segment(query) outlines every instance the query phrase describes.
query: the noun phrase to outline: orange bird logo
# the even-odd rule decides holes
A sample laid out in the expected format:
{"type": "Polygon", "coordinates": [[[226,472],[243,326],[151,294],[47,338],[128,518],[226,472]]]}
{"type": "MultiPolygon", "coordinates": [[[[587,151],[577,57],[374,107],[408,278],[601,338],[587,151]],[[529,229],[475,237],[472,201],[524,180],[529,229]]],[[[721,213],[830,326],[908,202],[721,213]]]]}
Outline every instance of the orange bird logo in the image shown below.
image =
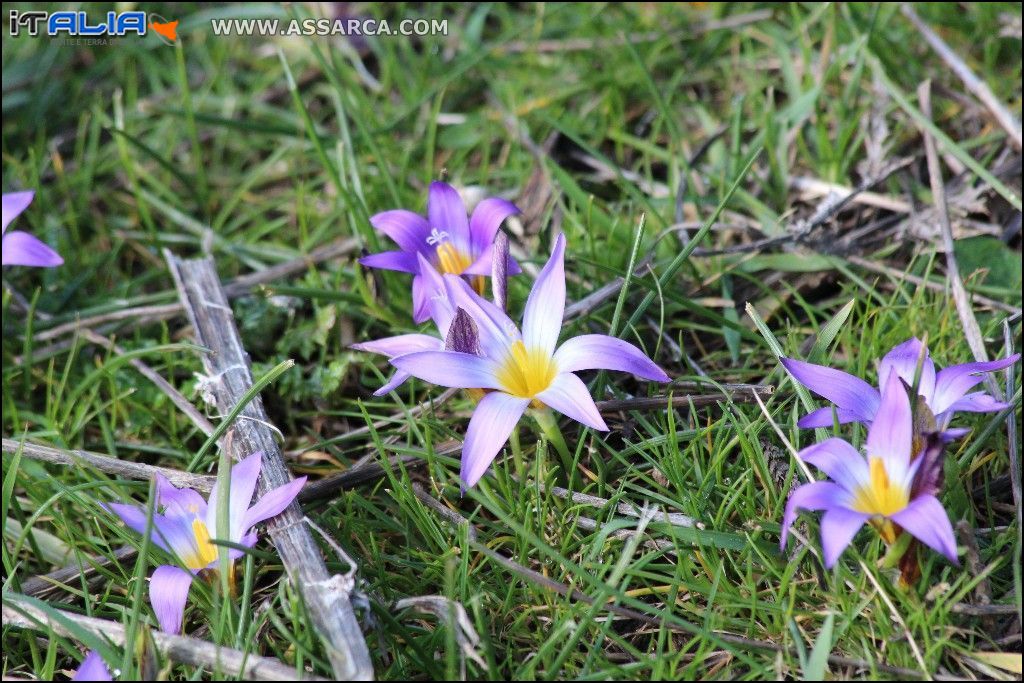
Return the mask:
{"type": "Polygon", "coordinates": [[[177,27],[179,23],[179,19],[174,21],[162,23],[154,21],[151,21],[150,26],[153,30],[168,41],[174,43],[177,39],[177,27]]]}

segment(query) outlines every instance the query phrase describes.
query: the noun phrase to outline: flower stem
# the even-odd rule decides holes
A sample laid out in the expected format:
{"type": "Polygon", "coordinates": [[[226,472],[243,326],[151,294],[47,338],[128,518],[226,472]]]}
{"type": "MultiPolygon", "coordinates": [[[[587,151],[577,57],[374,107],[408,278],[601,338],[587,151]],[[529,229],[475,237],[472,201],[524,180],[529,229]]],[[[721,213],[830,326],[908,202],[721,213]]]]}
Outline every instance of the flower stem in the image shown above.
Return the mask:
{"type": "Polygon", "coordinates": [[[573,466],[573,457],[567,446],[556,420],[549,408],[532,410],[533,416],[550,444],[557,450],[561,458],[564,471],[570,487],[572,488],[575,470],[573,466]]]}
{"type": "Polygon", "coordinates": [[[881,568],[886,569],[891,569],[897,567],[902,557],[909,547],[913,537],[909,534],[904,532],[899,534],[894,542],[889,547],[885,555],[880,562],[881,568]]]}

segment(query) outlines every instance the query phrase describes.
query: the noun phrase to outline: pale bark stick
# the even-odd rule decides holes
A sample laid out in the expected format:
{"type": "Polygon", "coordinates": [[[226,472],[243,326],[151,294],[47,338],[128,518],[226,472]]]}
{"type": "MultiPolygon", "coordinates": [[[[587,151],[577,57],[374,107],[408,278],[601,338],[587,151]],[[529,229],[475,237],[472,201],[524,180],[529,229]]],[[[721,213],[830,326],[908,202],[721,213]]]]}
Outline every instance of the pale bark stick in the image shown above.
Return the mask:
{"type": "MultiPolygon", "coordinates": [[[[306,607],[324,643],[336,678],[343,680],[370,680],[373,672],[368,650],[350,601],[346,583],[329,574],[319,548],[303,520],[303,514],[297,502],[293,502],[283,513],[268,521],[267,529],[291,578],[303,595],[306,607]]],[[[166,256],[184,308],[190,320],[199,345],[209,350],[202,358],[219,413],[228,415],[253,384],[248,355],[243,348],[227,297],[210,259],[179,260],[167,252],[166,256]]],[[[260,397],[256,396],[241,412],[228,440],[232,458],[236,460],[256,452],[263,452],[263,467],[258,486],[260,495],[289,482],[291,478],[260,397]]]]}
{"type": "MultiPolygon", "coordinates": [[[[318,677],[297,674],[295,667],[287,666],[279,660],[220,646],[195,638],[152,630],[151,636],[155,645],[172,661],[240,677],[244,680],[326,680],[318,677]]],[[[52,630],[57,635],[74,639],[77,634],[65,625],[69,622],[97,636],[107,639],[116,646],[123,646],[126,639],[125,628],[120,622],[90,617],[66,611],[53,609],[58,618],[34,605],[29,597],[5,592],[2,610],[3,627],[48,631],[52,630]]]]}

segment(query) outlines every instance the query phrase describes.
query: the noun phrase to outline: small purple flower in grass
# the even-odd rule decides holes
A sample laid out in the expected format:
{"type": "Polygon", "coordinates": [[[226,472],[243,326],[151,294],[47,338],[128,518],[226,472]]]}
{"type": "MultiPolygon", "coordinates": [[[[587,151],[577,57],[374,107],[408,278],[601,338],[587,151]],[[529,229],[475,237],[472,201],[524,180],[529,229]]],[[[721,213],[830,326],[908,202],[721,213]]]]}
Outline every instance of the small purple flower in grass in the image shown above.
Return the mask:
{"type": "MultiPolygon", "coordinates": [[[[202,570],[217,570],[219,565],[219,547],[210,542],[217,529],[218,486],[212,489],[208,502],[194,489],[174,487],[164,476],[158,474],[156,508],[153,515],[153,544],[174,556],[180,565],[161,565],[156,568],[150,580],[150,601],[162,631],[175,634],[180,632],[185,605],[193,578],[202,570]]],[[[262,453],[258,452],[235,464],[231,470],[229,511],[229,537],[225,540],[248,547],[253,547],[259,538],[251,529],[257,524],[282,512],[297,496],[306,479],[302,477],[266,493],[254,505],[250,505],[261,469],[262,453]]],[[[128,527],[141,534],[146,532],[147,512],[145,508],[133,505],[110,503],[105,506],[123,520],[128,527]]],[[[242,550],[224,548],[232,561],[242,556],[242,550]]]]}
{"type": "Polygon", "coordinates": [[[76,681],[112,681],[113,679],[111,672],[107,666],[103,659],[97,651],[93,650],[86,655],[79,667],[74,674],[71,680],[76,681]]]}
{"type": "MultiPolygon", "coordinates": [[[[413,318],[417,324],[430,318],[429,287],[421,270],[419,255],[441,273],[462,276],[473,276],[473,284],[479,293],[483,293],[483,278],[492,274],[492,246],[501,224],[507,217],[520,212],[512,203],[500,198],[488,198],[481,201],[468,219],[465,206],[457,191],[448,184],[435,181],[429,186],[427,218],[411,211],[398,209],[376,214],[369,219],[374,228],[388,236],[399,246],[399,250],[372,254],[359,260],[363,265],[413,274],[413,318]]],[[[518,265],[510,259],[507,265],[509,274],[520,273],[518,265]]]]}
{"type": "MultiPolygon", "coordinates": [[[[1006,404],[983,392],[967,393],[983,379],[983,373],[996,371],[1010,366],[1020,358],[1020,354],[989,362],[975,362],[956,365],[937,371],[926,347],[915,337],[891,349],[879,365],[879,390],[857,377],[842,371],[793,359],[783,358],[782,363],[794,378],[812,391],[835,404],[836,416],[839,423],[857,422],[871,423],[874,419],[892,369],[897,380],[913,388],[916,377],[918,393],[935,418],[936,425],[949,439],[962,437],[968,430],[946,428],[955,412],[991,412],[1007,408],[1006,404]]],[[[833,408],[827,407],[816,410],[800,419],[798,425],[803,428],[833,426],[833,408]]]]}
{"type": "Polygon", "coordinates": [[[863,455],[843,439],[831,438],[802,450],[798,456],[824,473],[832,480],[807,483],[794,490],[787,503],[782,524],[781,547],[785,548],[789,530],[799,510],[825,511],[821,521],[822,544],[825,566],[830,569],[862,526],[867,522],[877,529],[885,542],[892,545],[901,529],[958,565],[953,529],[946,511],[933,493],[916,486],[918,470],[926,459],[911,452],[914,435],[913,418],[909,399],[895,368],[890,368],[878,406],[874,410],[863,455]]]}
{"type": "Polygon", "coordinates": [[[34,197],[34,190],[2,194],[2,265],[13,265],[43,267],[54,267],[63,264],[63,260],[56,251],[29,233],[18,231],[7,232],[8,225],[28,207],[34,197]]]}
{"type": "Polygon", "coordinates": [[[565,300],[564,235],[558,235],[552,256],[536,280],[525,307],[522,333],[502,309],[476,295],[464,281],[451,275],[444,276],[448,297],[454,310],[463,309],[476,328],[472,333],[456,335],[461,339],[472,339],[478,347],[478,353],[448,350],[424,351],[392,357],[391,363],[403,372],[441,386],[485,390],[473,414],[467,430],[462,453],[461,479],[468,488],[481,478],[528,407],[550,407],[594,429],[607,430],[587,387],[573,372],[590,369],[627,371],[645,379],[666,382],[670,378],[638,348],[623,340],[604,335],[590,334],[569,339],[555,350],[562,326],[565,300]]]}

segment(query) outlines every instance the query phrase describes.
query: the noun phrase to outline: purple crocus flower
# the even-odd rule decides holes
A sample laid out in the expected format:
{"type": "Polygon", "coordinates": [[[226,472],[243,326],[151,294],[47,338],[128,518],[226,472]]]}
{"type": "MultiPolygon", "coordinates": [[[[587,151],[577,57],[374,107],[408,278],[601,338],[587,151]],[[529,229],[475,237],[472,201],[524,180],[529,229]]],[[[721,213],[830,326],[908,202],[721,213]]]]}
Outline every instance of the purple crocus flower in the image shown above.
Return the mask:
{"type": "MultiPolygon", "coordinates": [[[[879,391],[861,379],[842,371],[793,359],[783,358],[782,363],[794,378],[812,391],[835,404],[836,416],[839,423],[857,422],[870,423],[875,419],[889,377],[894,376],[909,387],[914,386],[919,360],[923,358],[917,385],[918,393],[934,416],[937,428],[944,431],[955,412],[990,412],[1005,409],[1008,405],[983,392],[967,393],[983,379],[983,373],[996,371],[1007,367],[1020,359],[1020,354],[989,362],[974,362],[951,366],[937,372],[927,348],[916,338],[912,338],[886,353],[879,366],[879,391]]],[[[799,420],[798,425],[803,428],[826,427],[833,425],[832,407],[826,407],[814,411],[799,420]]],[[[952,438],[962,436],[967,430],[946,430],[946,436],[952,438]]]]}
{"type": "Polygon", "coordinates": [[[79,667],[74,674],[71,680],[76,681],[112,681],[113,677],[109,669],[103,659],[97,651],[91,650],[86,656],[79,667]]]}
{"type": "Polygon", "coordinates": [[[2,194],[2,265],[14,265],[44,267],[54,267],[63,264],[63,260],[57,252],[31,234],[20,231],[7,232],[8,225],[28,207],[34,197],[34,190],[2,194]]]}
{"type": "Polygon", "coordinates": [[[454,310],[462,309],[477,328],[462,338],[472,338],[476,353],[448,350],[424,351],[392,357],[391,363],[401,371],[441,386],[485,390],[473,414],[467,430],[462,453],[461,478],[468,488],[481,478],[527,408],[548,406],[594,429],[607,430],[587,387],[573,372],[590,369],[627,371],[643,378],[665,383],[670,378],[636,346],[615,337],[593,334],[574,337],[555,349],[562,326],[565,300],[564,235],[558,235],[552,256],[541,272],[525,305],[522,333],[500,308],[476,295],[461,278],[445,275],[447,295],[454,310]]]}
{"type": "MultiPolygon", "coordinates": [[[[420,268],[419,254],[440,273],[461,276],[474,276],[473,281],[478,292],[483,293],[483,278],[491,274],[492,246],[501,223],[508,217],[520,211],[514,204],[498,197],[481,200],[468,219],[465,206],[457,191],[446,183],[435,181],[429,187],[426,218],[411,211],[398,209],[375,214],[370,220],[374,228],[388,236],[399,246],[399,250],[372,254],[359,260],[363,265],[413,274],[413,318],[417,324],[430,318],[429,291],[420,268]]],[[[518,265],[511,259],[508,265],[510,275],[520,272],[518,265]]]]}
{"type": "MultiPolygon", "coordinates": [[[[185,605],[192,580],[202,570],[217,570],[219,565],[219,547],[211,542],[211,535],[217,532],[218,485],[211,490],[208,504],[194,489],[174,487],[163,475],[157,474],[157,507],[153,515],[153,544],[176,557],[181,566],[163,565],[157,567],[150,580],[150,601],[162,631],[175,634],[180,633],[185,605]]],[[[233,465],[231,469],[229,534],[226,540],[248,547],[254,546],[259,537],[251,530],[255,525],[280,513],[292,502],[302,488],[306,478],[302,477],[266,493],[253,506],[249,507],[261,469],[262,453],[258,452],[233,465]]],[[[110,503],[106,507],[121,518],[128,527],[141,534],[146,532],[147,513],[145,508],[133,505],[110,503]]],[[[227,548],[231,561],[241,557],[243,551],[227,548]]]]}
{"type": "Polygon", "coordinates": [[[789,530],[799,510],[825,511],[821,521],[822,544],[825,566],[830,569],[861,527],[867,522],[876,528],[887,543],[892,544],[901,529],[957,564],[956,546],[951,523],[943,506],[932,493],[915,489],[915,477],[924,459],[912,453],[914,430],[910,400],[896,370],[890,367],[879,403],[873,412],[863,455],[843,439],[831,438],[802,450],[797,456],[823,472],[833,481],[816,481],[802,485],[793,491],[787,503],[782,524],[781,547],[785,548],[789,530]]]}

